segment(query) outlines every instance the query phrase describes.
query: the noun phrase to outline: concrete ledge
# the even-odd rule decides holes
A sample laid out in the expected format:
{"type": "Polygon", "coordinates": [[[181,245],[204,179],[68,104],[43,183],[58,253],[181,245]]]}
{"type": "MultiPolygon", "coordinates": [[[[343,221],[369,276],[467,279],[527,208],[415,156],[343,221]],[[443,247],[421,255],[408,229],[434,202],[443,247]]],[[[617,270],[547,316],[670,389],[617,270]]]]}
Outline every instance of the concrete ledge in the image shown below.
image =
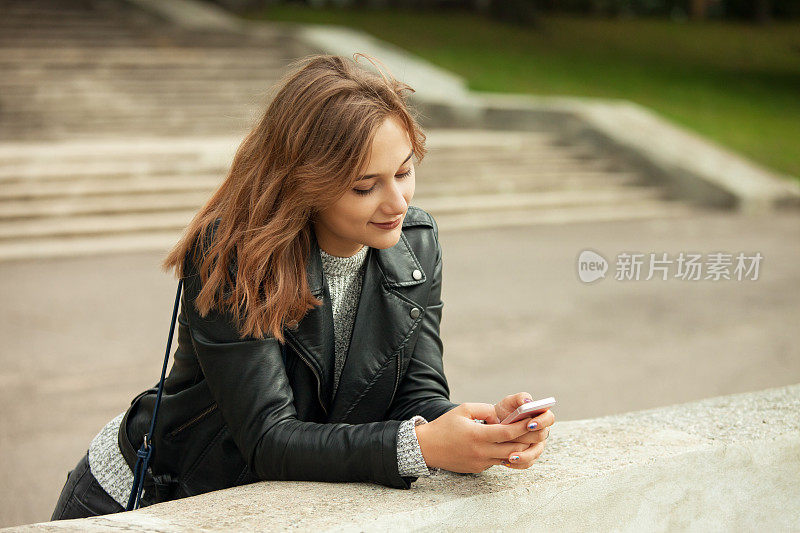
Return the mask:
{"type": "Polygon", "coordinates": [[[481,529],[658,531],[797,530],[800,525],[800,384],[756,392],[718,397],[696,402],[586,420],[557,422],[552,428],[547,450],[529,470],[514,470],[497,466],[479,474],[446,473],[417,480],[408,491],[361,483],[287,482],[262,482],[155,505],[140,510],[86,519],[51,522],[9,528],[2,531],[57,531],[142,530],[165,532],[192,531],[313,529],[329,531],[398,530],[434,529],[448,531],[481,529]]]}
{"type": "Polygon", "coordinates": [[[727,149],[689,130],[664,119],[645,107],[629,101],[566,97],[541,97],[526,95],[472,92],[472,96],[482,102],[485,114],[504,112],[518,115],[523,112],[550,113],[558,112],[578,118],[587,128],[572,128],[576,140],[584,138],[613,150],[624,150],[631,156],[656,167],[653,176],[667,185],[676,197],[692,198],[704,204],[722,207],[733,207],[746,214],[758,214],[778,208],[800,208],[800,182],[791,176],[778,174],[727,149]]]}
{"type": "MultiPolygon", "coordinates": [[[[445,101],[457,106],[470,103],[471,99],[464,79],[406,51],[399,47],[374,37],[365,32],[341,26],[331,25],[307,25],[297,24],[297,36],[309,46],[321,52],[339,55],[352,59],[354,53],[360,52],[375,56],[380,61],[387,66],[393,76],[411,85],[415,89],[414,98],[430,101],[445,101]]],[[[358,63],[372,69],[372,65],[364,58],[358,57],[358,63]]]]}

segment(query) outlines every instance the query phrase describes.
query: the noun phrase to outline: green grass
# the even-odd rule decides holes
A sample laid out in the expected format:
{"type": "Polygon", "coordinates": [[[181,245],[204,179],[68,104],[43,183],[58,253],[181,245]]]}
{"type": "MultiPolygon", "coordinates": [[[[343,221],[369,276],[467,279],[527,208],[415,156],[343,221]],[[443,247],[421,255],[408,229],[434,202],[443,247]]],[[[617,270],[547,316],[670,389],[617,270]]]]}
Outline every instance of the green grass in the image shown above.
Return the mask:
{"type": "Polygon", "coordinates": [[[339,24],[364,30],[464,77],[471,89],[481,91],[619,98],[635,101],[674,121],[775,170],[800,178],[800,23],[780,23],[766,28],[731,22],[679,23],[659,19],[607,20],[560,16],[546,16],[539,28],[521,28],[465,13],[312,9],[299,6],[278,6],[249,14],[248,18],[290,22],[339,24]]]}

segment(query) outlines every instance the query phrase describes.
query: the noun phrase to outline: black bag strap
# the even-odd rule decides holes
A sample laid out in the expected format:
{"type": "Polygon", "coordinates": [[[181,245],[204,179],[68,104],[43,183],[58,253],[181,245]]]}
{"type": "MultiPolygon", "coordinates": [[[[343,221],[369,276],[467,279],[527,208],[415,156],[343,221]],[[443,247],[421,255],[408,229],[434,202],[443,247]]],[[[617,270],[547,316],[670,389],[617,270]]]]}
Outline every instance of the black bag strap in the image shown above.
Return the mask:
{"type": "Polygon", "coordinates": [[[157,393],[156,401],[150,426],[149,432],[144,435],[143,443],[137,453],[137,460],[133,474],[134,480],[132,490],[126,507],[126,511],[134,510],[139,508],[144,482],[145,473],[148,469],[153,449],[152,444],[152,435],[154,431],[158,409],[162,393],[175,326],[181,294],[183,279],[179,280],[175,301],[162,371],[157,393]]]}
{"type": "MultiPolygon", "coordinates": [[[[182,290],[183,279],[180,279],[178,285],[169,333],[167,343],[165,356],[155,404],[149,432],[144,434],[143,442],[137,453],[137,461],[133,473],[134,480],[131,493],[126,508],[126,512],[140,507],[145,475],[148,470],[153,451],[152,436],[154,432],[158,410],[160,404],[168,362],[182,290]]],[[[281,343],[282,359],[286,365],[286,352],[285,343],[281,343]]]]}

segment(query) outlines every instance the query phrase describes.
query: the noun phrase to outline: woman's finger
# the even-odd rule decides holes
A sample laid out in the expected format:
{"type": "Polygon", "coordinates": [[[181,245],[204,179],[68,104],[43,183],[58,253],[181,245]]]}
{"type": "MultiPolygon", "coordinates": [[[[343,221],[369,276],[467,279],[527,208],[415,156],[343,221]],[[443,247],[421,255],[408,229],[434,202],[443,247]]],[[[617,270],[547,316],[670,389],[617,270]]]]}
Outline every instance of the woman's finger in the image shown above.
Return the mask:
{"type": "MultiPolygon", "coordinates": [[[[532,444],[543,441],[546,437],[543,430],[550,427],[554,424],[555,418],[551,411],[548,409],[547,411],[533,418],[524,419],[525,428],[529,430],[513,439],[509,439],[507,442],[527,443],[532,444]],[[537,423],[533,430],[529,429],[531,423],[537,423]]],[[[518,424],[524,421],[520,421],[514,424],[518,424]]]]}
{"type": "Polygon", "coordinates": [[[543,441],[531,446],[525,450],[510,454],[509,458],[499,464],[504,466],[516,469],[527,469],[537,460],[544,450],[545,442],[543,441]]]}
{"type": "Polygon", "coordinates": [[[535,444],[511,442],[506,442],[504,443],[494,443],[489,445],[486,454],[490,457],[499,461],[507,460],[512,454],[526,450],[535,444]]]}
{"type": "Polygon", "coordinates": [[[542,413],[537,416],[527,420],[527,425],[533,422],[537,425],[534,430],[541,430],[545,428],[553,425],[555,421],[555,417],[551,410],[547,409],[544,413],[542,413]]]}
{"type": "Polygon", "coordinates": [[[535,422],[536,426],[535,430],[540,430],[553,425],[555,422],[555,417],[552,411],[549,409],[528,421],[530,422],[535,422]]]}
{"type": "Polygon", "coordinates": [[[535,444],[544,441],[547,437],[549,433],[550,428],[549,427],[539,430],[529,431],[528,433],[508,442],[512,443],[531,444],[535,444]]]}
{"type": "Polygon", "coordinates": [[[475,429],[478,439],[491,443],[502,443],[511,441],[531,431],[527,425],[531,419],[527,418],[510,424],[501,424],[481,425],[477,424],[479,427],[475,429]]]}

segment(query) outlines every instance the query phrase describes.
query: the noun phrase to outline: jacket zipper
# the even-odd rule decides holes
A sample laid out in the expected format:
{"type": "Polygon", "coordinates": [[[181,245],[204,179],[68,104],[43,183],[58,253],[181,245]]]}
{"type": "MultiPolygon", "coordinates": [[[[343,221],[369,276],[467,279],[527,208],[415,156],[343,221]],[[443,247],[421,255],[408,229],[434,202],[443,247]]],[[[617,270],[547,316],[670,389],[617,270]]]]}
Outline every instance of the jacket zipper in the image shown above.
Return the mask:
{"type": "Polygon", "coordinates": [[[389,405],[391,405],[394,399],[394,397],[399,386],[400,379],[401,373],[402,351],[397,354],[396,360],[396,365],[397,369],[396,372],[396,376],[394,388],[392,395],[389,401],[389,405]]]}
{"type": "Polygon", "coordinates": [[[291,342],[289,341],[289,337],[287,334],[286,340],[292,347],[295,352],[304,362],[311,370],[314,374],[316,378],[317,382],[317,389],[318,399],[319,403],[323,410],[326,416],[328,416],[328,412],[322,400],[321,391],[321,378],[319,374],[315,368],[306,357],[302,354],[302,350],[297,347],[293,341],[291,342]]]}
{"type": "Polygon", "coordinates": [[[212,412],[217,408],[217,404],[215,403],[206,409],[202,412],[190,419],[174,430],[170,432],[167,436],[169,438],[173,438],[179,433],[185,429],[198,421],[212,412]]]}
{"type": "Polygon", "coordinates": [[[396,376],[394,388],[392,395],[388,404],[391,405],[393,401],[397,391],[401,377],[401,369],[403,357],[403,352],[406,348],[402,348],[404,349],[399,351],[396,357],[396,376]]]}

